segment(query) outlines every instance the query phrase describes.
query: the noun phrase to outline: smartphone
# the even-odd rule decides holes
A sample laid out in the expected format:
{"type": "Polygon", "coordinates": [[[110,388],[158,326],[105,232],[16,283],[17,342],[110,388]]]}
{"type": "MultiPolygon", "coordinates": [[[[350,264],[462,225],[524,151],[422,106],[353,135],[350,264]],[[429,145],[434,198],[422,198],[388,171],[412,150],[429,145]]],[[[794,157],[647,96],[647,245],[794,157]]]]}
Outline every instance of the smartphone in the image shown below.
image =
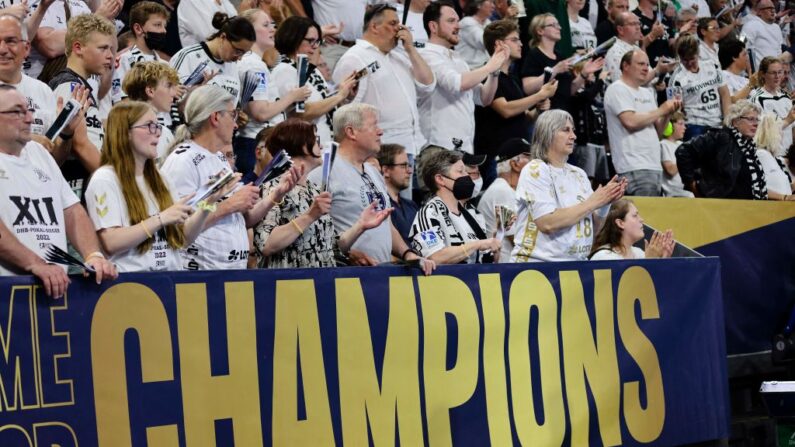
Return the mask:
{"type": "Polygon", "coordinates": [[[380,67],[379,61],[375,61],[354,73],[354,80],[358,80],[362,78],[370,73],[375,73],[380,67]]]}
{"type": "Polygon", "coordinates": [[[53,141],[74,118],[80,110],[81,104],[77,101],[71,98],[65,105],[53,123],[44,135],[52,141],[53,141]]]}

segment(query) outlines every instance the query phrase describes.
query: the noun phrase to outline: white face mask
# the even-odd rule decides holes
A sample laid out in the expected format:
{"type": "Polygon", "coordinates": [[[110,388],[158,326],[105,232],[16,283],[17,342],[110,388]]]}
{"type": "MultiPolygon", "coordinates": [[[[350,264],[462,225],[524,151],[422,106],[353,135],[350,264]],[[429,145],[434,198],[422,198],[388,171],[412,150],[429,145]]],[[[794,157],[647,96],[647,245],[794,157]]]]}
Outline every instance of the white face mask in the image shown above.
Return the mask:
{"type": "Polygon", "coordinates": [[[483,185],[483,179],[482,177],[475,180],[474,181],[475,186],[473,192],[472,197],[475,197],[479,195],[482,189],[483,185]]]}

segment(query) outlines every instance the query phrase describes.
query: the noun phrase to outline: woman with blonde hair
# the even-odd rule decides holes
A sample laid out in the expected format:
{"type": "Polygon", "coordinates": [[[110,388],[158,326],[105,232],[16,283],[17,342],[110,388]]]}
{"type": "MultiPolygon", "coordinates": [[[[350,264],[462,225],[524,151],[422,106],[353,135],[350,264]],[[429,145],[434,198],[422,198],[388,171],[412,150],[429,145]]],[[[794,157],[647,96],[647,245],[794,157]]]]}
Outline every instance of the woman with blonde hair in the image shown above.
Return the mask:
{"type": "Polygon", "coordinates": [[[601,69],[604,64],[604,58],[589,59],[577,70],[578,74],[573,72],[568,59],[564,59],[555,48],[562,37],[561,32],[561,26],[554,15],[547,13],[537,15],[531,20],[529,28],[530,36],[530,48],[525,57],[521,73],[524,92],[529,95],[539,91],[544,82],[546,70],[551,67],[551,76],[558,80],[558,87],[554,95],[551,99],[551,109],[569,110],[571,97],[584,86],[593,73],[601,69]]]}
{"type": "Polygon", "coordinates": [[[758,71],[755,75],[758,87],[751,91],[747,99],[761,108],[761,113],[773,113],[778,119],[780,124],[779,128],[782,135],[780,146],[775,150],[774,155],[783,155],[793,141],[793,130],[795,130],[795,108],[792,104],[792,100],[786,92],[781,89],[781,83],[784,78],[784,63],[776,57],[766,57],[760,62],[758,71]]]}
{"type": "Polygon", "coordinates": [[[757,150],[756,154],[762,166],[767,185],[769,198],[775,198],[779,195],[785,196],[793,194],[793,181],[786,169],[785,164],[780,158],[775,156],[781,145],[781,122],[773,113],[763,113],[755,139],[757,150]]]}
{"type": "Polygon", "coordinates": [[[668,230],[663,233],[655,232],[649,241],[645,241],[645,251],[633,245],[644,238],[644,222],[632,200],[622,198],[613,203],[602,227],[597,234],[589,259],[594,260],[611,260],[657,258],[665,258],[670,257],[675,246],[672,230],[668,230]]]}
{"type": "MultiPolygon", "coordinates": [[[[200,232],[209,213],[206,206],[194,214],[186,202],[191,196],[176,201],[165,178],[160,175],[155,164],[158,142],[162,130],[153,107],[137,100],[118,103],[110,112],[106,127],[106,135],[101,157],[101,166],[91,177],[86,194],[87,207],[104,250],[121,272],[175,270],[181,270],[178,249],[192,242],[200,232]]],[[[224,191],[220,191],[209,198],[206,203],[212,204],[222,197],[224,191]]]]}

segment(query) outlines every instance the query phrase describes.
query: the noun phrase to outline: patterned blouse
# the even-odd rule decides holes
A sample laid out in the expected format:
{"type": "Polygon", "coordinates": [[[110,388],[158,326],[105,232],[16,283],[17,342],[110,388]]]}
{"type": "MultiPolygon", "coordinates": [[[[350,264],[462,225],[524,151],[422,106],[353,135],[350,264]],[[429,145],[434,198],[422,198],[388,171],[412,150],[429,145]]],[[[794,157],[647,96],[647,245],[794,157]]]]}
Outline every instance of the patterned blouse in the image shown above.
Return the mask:
{"type": "MultiPolygon", "coordinates": [[[[338,235],[334,228],[330,214],[324,215],[305,229],[303,233],[293,243],[277,253],[267,256],[262,254],[266,242],[271,233],[275,228],[289,223],[310,209],[314,197],[321,193],[317,186],[308,181],[305,186],[297,184],[284,198],[283,205],[275,205],[260,223],[254,227],[254,245],[258,268],[305,268],[332,267],[336,266],[335,257],[338,253],[338,235]]],[[[260,189],[260,197],[267,197],[273,188],[278,186],[278,178],[262,185],[260,189]]]]}

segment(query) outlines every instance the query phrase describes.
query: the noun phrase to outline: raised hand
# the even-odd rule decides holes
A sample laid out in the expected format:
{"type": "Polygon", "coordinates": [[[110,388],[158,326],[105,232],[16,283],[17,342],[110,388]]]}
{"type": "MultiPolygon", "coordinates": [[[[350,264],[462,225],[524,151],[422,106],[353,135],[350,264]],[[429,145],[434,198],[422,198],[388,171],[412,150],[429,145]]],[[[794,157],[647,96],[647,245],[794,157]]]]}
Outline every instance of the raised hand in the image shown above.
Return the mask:
{"type": "Polygon", "coordinates": [[[388,208],[379,212],[376,209],[377,202],[370,202],[370,205],[363,210],[358,219],[359,223],[365,231],[377,227],[390,215],[394,208],[388,208]]]}
{"type": "Polygon", "coordinates": [[[332,199],[331,193],[326,191],[321,193],[314,197],[310,208],[306,213],[314,220],[320,219],[318,218],[329,213],[331,209],[332,199]]]}
{"type": "Polygon", "coordinates": [[[286,194],[295,187],[295,186],[302,177],[304,173],[304,165],[299,166],[293,165],[290,169],[281,176],[279,183],[272,191],[273,197],[271,198],[278,202],[281,202],[286,194]]]}

